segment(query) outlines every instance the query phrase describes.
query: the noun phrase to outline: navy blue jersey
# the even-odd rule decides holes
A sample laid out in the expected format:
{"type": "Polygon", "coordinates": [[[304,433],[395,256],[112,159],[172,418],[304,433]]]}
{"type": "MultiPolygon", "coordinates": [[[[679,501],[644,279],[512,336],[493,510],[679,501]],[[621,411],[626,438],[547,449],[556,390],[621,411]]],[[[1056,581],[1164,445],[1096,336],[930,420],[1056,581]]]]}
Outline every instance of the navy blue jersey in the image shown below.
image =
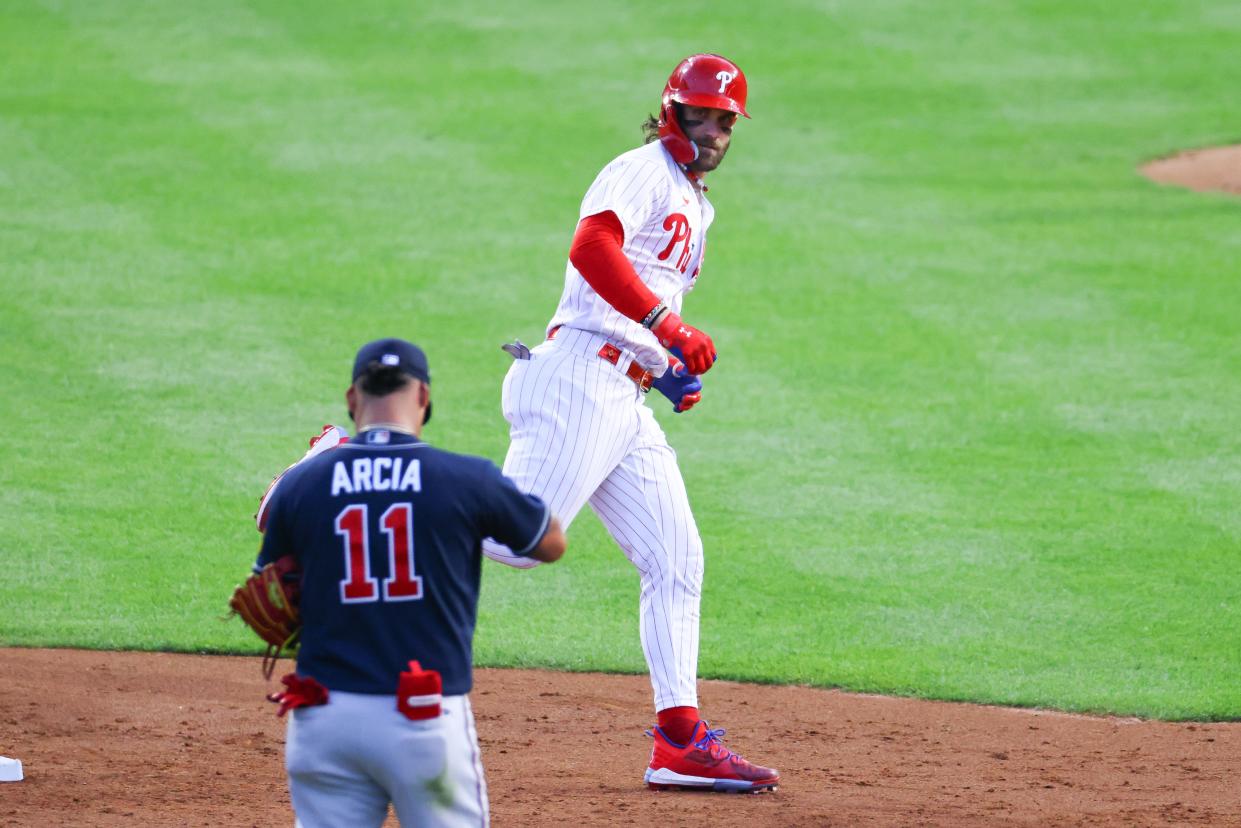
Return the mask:
{"type": "Polygon", "coordinates": [[[394,694],[399,673],[414,659],[442,674],[444,694],[464,694],[472,687],[472,645],[480,580],[482,538],[489,537],[527,554],[542,540],[551,516],[546,504],[536,496],[524,494],[488,460],[449,453],[432,447],[407,434],[376,427],[288,471],[274,493],[258,563],[259,567],[291,553],[298,560],[302,574],[300,608],[303,626],[296,671],[339,691],[378,694],[394,694]]]}

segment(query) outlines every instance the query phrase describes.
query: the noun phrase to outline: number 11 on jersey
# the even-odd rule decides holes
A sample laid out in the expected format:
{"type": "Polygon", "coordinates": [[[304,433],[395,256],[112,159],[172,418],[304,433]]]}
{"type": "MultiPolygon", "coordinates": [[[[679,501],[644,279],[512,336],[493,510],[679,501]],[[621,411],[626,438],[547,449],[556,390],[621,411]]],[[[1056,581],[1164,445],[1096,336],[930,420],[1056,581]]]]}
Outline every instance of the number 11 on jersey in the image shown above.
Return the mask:
{"type": "MultiPolygon", "coordinates": [[[[380,601],[380,587],[378,579],[372,575],[370,562],[368,510],[366,504],[354,504],[343,509],[335,518],[335,532],[343,538],[345,578],[340,582],[340,593],[342,604],[380,601]]],[[[388,577],[382,581],[382,601],[403,601],[422,599],[422,577],[415,575],[412,504],[397,503],[390,506],[380,518],[380,526],[388,541],[388,577]]]]}

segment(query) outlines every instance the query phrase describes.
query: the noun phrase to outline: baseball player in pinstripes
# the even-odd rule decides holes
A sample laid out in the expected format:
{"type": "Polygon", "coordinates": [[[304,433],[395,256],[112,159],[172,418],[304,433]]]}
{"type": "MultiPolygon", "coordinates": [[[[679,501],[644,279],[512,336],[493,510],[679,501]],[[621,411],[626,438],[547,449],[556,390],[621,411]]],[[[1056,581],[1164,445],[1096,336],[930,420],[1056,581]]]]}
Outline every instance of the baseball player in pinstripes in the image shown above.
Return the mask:
{"type": "MultiPolygon", "coordinates": [[[[674,452],[644,399],[651,387],[669,399],[679,414],[701,401],[702,380],[717,356],[710,336],[681,320],[682,299],[698,279],[713,211],[703,177],[723,161],[738,115],[746,117],[747,82],[739,67],[721,56],[701,53],[682,60],[665,85],[659,117],[644,124],[648,143],[616,158],[601,171],[585,195],[566,270],[564,290],[543,342],[532,350],[517,342],[503,346],[515,359],[503,384],[503,412],[510,425],[511,442],[503,470],[521,489],[542,496],[566,527],[588,503],[641,575],[640,637],[651,678],[658,717],[651,762],[643,777],[652,788],[681,787],[745,791],[772,789],[780,782],[777,771],[749,763],[723,746],[719,731],[700,720],[696,688],[703,550],[674,452]]],[[[487,540],[484,555],[522,569],[537,564],[487,540]]]]}

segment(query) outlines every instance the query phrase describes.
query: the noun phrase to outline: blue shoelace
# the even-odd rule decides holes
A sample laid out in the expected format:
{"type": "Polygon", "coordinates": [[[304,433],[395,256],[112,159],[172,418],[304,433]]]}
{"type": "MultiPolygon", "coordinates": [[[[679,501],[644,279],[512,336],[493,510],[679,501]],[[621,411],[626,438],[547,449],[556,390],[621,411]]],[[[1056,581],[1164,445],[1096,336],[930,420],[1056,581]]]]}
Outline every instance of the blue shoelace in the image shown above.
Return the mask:
{"type": "Polygon", "coordinates": [[[704,722],[706,732],[704,736],[694,742],[694,746],[702,750],[710,752],[710,743],[719,744],[727,753],[726,759],[734,756],[733,752],[725,747],[722,742],[722,738],[726,732],[726,728],[711,729],[708,724],[704,722]]]}

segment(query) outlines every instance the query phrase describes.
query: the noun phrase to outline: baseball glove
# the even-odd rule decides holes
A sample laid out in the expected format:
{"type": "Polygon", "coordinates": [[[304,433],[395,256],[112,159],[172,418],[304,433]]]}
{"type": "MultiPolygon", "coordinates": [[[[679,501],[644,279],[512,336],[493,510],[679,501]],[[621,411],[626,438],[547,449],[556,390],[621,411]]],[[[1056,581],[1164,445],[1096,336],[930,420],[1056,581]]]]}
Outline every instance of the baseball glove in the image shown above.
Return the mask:
{"type": "Polygon", "coordinates": [[[300,594],[300,574],[295,559],[290,554],[263,567],[261,571],[252,575],[234,591],[228,605],[268,646],[263,662],[264,677],[270,679],[277,661],[285,650],[295,650],[301,629],[301,622],[298,606],[300,594]]]}

